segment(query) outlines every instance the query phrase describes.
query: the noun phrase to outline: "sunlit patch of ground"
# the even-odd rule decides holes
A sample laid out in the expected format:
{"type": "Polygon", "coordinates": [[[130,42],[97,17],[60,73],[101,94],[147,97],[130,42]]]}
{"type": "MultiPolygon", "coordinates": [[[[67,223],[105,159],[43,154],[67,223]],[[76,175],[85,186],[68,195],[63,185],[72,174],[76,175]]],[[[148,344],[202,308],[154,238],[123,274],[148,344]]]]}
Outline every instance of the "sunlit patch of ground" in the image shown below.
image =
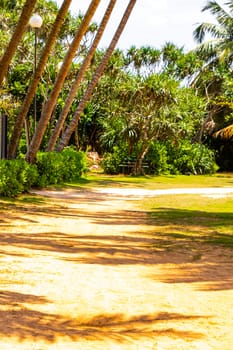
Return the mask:
{"type": "Polygon", "coordinates": [[[233,326],[233,254],[232,250],[195,242],[168,250],[158,228],[148,221],[147,214],[138,208],[128,193],[122,192],[121,196],[105,189],[101,191],[80,191],[76,190],[45,192],[39,194],[48,196],[46,203],[12,206],[11,210],[3,213],[0,223],[0,267],[1,271],[0,294],[0,350],[7,350],[148,350],[232,350],[233,346],[232,332],[233,326]]]}

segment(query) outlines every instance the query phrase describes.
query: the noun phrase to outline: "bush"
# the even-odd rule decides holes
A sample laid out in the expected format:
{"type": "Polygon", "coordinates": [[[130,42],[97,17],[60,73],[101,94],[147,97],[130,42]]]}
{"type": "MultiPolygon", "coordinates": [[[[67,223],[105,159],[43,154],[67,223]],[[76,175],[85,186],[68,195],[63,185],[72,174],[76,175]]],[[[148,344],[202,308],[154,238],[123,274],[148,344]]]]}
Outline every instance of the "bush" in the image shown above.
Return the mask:
{"type": "Polygon", "coordinates": [[[86,158],[84,152],[77,152],[72,149],[68,148],[60,153],[53,152],[49,153],[39,153],[37,157],[37,161],[35,165],[32,165],[21,159],[11,160],[0,160],[0,196],[7,197],[15,197],[21,193],[29,191],[32,186],[39,187],[43,187],[51,185],[61,184],[65,182],[71,182],[77,180],[87,168],[86,165],[86,158]]]}
{"type": "Polygon", "coordinates": [[[215,173],[218,169],[218,168],[215,162],[215,156],[214,152],[202,144],[194,143],[193,145],[190,141],[184,140],[179,140],[179,142],[175,144],[170,142],[154,142],[151,148],[148,153],[147,158],[149,162],[150,168],[150,172],[157,175],[162,174],[210,174],[215,173]]]}
{"type": "Polygon", "coordinates": [[[63,163],[65,168],[64,177],[64,182],[73,182],[79,179],[82,175],[84,173],[87,171],[87,158],[85,153],[80,151],[78,152],[72,148],[68,147],[67,147],[60,153],[63,159],[63,163]]]}
{"type": "MultiPolygon", "coordinates": [[[[149,167],[148,173],[153,175],[170,174],[212,174],[216,172],[218,168],[215,162],[215,156],[214,152],[202,144],[197,143],[193,144],[187,140],[178,140],[180,141],[174,144],[174,143],[167,141],[162,142],[156,141],[153,142],[147,154],[145,159],[148,163],[149,167]]],[[[120,165],[124,159],[128,158],[126,152],[116,147],[115,147],[113,153],[109,153],[105,155],[101,165],[103,168],[105,173],[110,174],[118,174],[120,170],[120,165]]]]}
{"type": "Polygon", "coordinates": [[[113,152],[114,153],[108,153],[104,154],[103,161],[102,159],[101,165],[105,173],[108,174],[112,175],[117,174],[120,172],[120,165],[126,157],[126,155],[124,151],[123,151],[119,148],[115,146],[113,152]]]}
{"type": "Polygon", "coordinates": [[[25,161],[17,159],[19,160],[0,160],[0,195],[4,197],[15,197],[23,192],[29,191],[32,185],[36,184],[38,176],[36,166],[30,165],[25,161]]]}
{"type": "Polygon", "coordinates": [[[170,174],[171,172],[171,165],[169,162],[169,158],[168,154],[167,145],[166,144],[161,142],[155,141],[152,145],[147,155],[146,160],[148,161],[149,165],[149,173],[152,174],[157,175],[164,174],[170,174]]]}
{"type": "Polygon", "coordinates": [[[215,162],[214,152],[202,144],[196,143],[192,144],[187,141],[182,141],[179,146],[179,147],[175,149],[173,162],[175,167],[179,173],[184,174],[212,174],[216,172],[218,168],[215,162]]]}
{"type": "Polygon", "coordinates": [[[61,184],[65,182],[71,182],[77,180],[87,168],[86,163],[86,158],[84,152],[78,152],[71,148],[68,148],[61,152],[62,153],[52,152],[38,153],[36,163],[39,175],[37,185],[39,187],[45,187],[51,185],[61,184]]]}

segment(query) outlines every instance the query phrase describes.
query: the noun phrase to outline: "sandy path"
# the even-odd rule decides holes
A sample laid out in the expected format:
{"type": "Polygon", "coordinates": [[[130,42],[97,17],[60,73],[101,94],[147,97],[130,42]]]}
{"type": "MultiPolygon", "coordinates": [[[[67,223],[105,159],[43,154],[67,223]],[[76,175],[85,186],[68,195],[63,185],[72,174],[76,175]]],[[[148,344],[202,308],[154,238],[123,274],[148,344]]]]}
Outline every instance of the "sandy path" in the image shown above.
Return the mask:
{"type": "Polygon", "coordinates": [[[1,308],[0,327],[0,350],[7,350],[96,350],[185,350],[233,350],[233,327],[233,251],[207,246],[197,247],[203,257],[196,262],[197,246],[193,244],[190,248],[176,251],[154,250],[150,248],[157,238],[153,234],[156,228],[149,223],[145,213],[139,210],[135,202],[110,191],[83,192],[67,190],[58,192],[42,192],[50,198],[48,206],[33,207],[20,213],[18,208],[14,208],[0,220],[1,228],[0,266],[1,272],[0,304],[1,308]]]}

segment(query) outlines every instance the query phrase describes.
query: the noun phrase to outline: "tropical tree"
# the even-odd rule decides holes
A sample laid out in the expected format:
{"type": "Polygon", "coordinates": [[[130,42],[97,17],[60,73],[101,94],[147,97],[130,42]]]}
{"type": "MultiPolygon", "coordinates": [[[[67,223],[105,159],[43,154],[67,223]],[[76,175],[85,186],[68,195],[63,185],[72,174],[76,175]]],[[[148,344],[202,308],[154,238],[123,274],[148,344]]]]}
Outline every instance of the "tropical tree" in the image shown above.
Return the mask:
{"type": "Polygon", "coordinates": [[[206,62],[207,65],[213,65],[219,62],[224,62],[230,65],[232,61],[233,53],[233,39],[232,35],[233,27],[233,1],[228,1],[223,8],[217,1],[212,0],[207,2],[207,4],[203,7],[202,11],[209,11],[215,17],[216,23],[202,23],[194,30],[193,34],[195,39],[199,45],[195,49],[199,54],[206,62]],[[207,36],[208,36],[208,40],[205,40],[207,36]]]}
{"type": "Polygon", "coordinates": [[[113,147],[117,146],[121,149],[121,153],[136,159],[134,173],[139,174],[143,172],[142,163],[151,147],[155,141],[173,140],[175,144],[179,143],[179,139],[186,139],[190,141],[194,135],[196,130],[199,126],[204,114],[204,103],[202,99],[196,95],[194,90],[189,88],[181,88],[176,80],[169,77],[164,73],[153,74],[148,77],[133,77],[129,75],[122,78],[119,82],[119,88],[114,91],[105,104],[102,112],[103,132],[101,136],[101,142],[108,146],[109,151],[113,152],[113,147]]]}
{"type": "Polygon", "coordinates": [[[186,53],[183,47],[178,47],[174,44],[170,42],[166,42],[161,49],[161,55],[160,70],[167,73],[170,76],[183,82],[189,82],[192,78],[195,73],[200,70],[203,65],[203,61],[196,53],[191,51],[186,53]]]}
{"type": "Polygon", "coordinates": [[[176,79],[184,81],[187,83],[193,76],[203,65],[203,60],[200,59],[196,53],[192,52],[184,53],[184,48],[177,46],[171,42],[166,42],[161,49],[156,49],[149,46],[136,48],[135,46],[130,47],[126,52],[125,64],[128,71],[135,75],[144,76],[148,76],[154,73],[165,72],[176,79]]]}
{"type": "MultiPolygon", "coordinates": [[[[26,0],[26,1],[23,7],[21,15],[16,26],[15,30],[9,43],[0,61],[0,86],[7,72],[10,63],[14,54],[23,35],[27,27],[29,19],[36,3],[36,0],[26,0]]],[[[7,6],[9,8],[15,4],[10,1],[7,6]]],[[[2,6],[6,6],[6,2],[3,2],[2,6]]]]}
{"type": "Polygon", "coordinates": [[[67,52],[60,69],[52,90],[49,98],[44,105],[42,111],[40,119],[34,134],[26,156],[27,161],[34,162],[45,132],[48,123],[50,119],[58,98],[59,94],[61,90],[66,77],[68,73],[73,59],[75,55],[83,36],[84,35],[93,16],[101,0],[92,0],[86,13],[67,52]]]}
{"type": "Polygon", "coordinates": [[[90,64],[104,31],[109,19],[116,2],[116,0],[110,0],[109,5],[106,10],[105,14],[101,23],[98,30],[92,45],[83,63],[73,84],[69,94],[65,102],[64,108],[63,108],[60,116],[58,120],[54,131],[50,138],[47,148],[47,151],[53,151],[54,147],[64,123],[73,101],[76,95],[78,89],[87,69],[90,64]]]}
{"type": "Polygon", "coordinates": [[[24,121],[26,117],[30,107],[32,101],[36,91],[36,89],[39,83],[46,64],[48,60],[51,51],[55,43],[61,27],[71,2],[71,0],[64,0],[62,5],[58,13],[52,29],[48,36],[46,44],[40,58],[39,62],[32,80],[26,95],[14,126],[14,128],[9,145],[8,154],[8,158],[14,158],[16,152],[24,121]]]}
{"type": "Polygon", "coordinates": [[[232,33],[233,29],[233,1],[228,1],[223,7],[216,1],[208,1],[206,5],[203,7],[202,11],[209,11],[215,18],[215,23],[203,23],[198,26],[193,33],[194,37],[198,44],[194,51],[203,61],[202,67],[197,72],[191,84],[196,89],[199,94],[206,97],[207,102],[206,106],[207,114],[197,136],[200,143],[206,130],[210,135],[217,130],[215,129],[222,126],[220,120],[224,123],[225,116],[231,112],[231,108],[229,108],[229,103],[225,103],[227,99],[225,95],[226,81],[229,81],[229,76],[232,76],[233,41],[232,33]]]}
{"type": "Polygon", "coordinates": [[[149,46],[143,46],[139,48],[136,47],[136,46],[132,46],[127,50],[126,55],[126,62],[127,66],[132,72],[134,74],[140,75],[151,74],[157,70],[160,62],[161,62],[161,51],[157,49],[153,48],[149,46]]]}
{"type": "Polygon", "coordinates": [[[68,145],[70,138],[78,123],[84,108],[90,97],[100,78],[103,73],[106,66],[113,52],[122,33],[126,25],[132,11],[136,3],[136,0],[130,0],[128,5],[124,13],[121,21],[106,52],[92,79],[85,93],[76,110],[73,118],[70,123],[67,127],[56,149],[57,151],[61,151],[64,147],[68,145]]]}

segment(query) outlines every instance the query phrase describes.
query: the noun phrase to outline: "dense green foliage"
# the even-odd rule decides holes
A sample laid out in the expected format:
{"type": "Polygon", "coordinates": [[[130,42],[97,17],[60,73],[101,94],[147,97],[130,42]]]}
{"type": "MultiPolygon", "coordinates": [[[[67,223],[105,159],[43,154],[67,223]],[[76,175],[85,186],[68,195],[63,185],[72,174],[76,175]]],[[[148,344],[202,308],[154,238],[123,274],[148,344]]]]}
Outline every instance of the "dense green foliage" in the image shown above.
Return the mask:
{"type": "Polygon", "coordinates": [[[7,197],[14,197],[18,195],[23,192],[30,190],[31,186],[35,185],[38,180],[38,174],[37,169],[35,165],[29,165],[26,161],[17,159],[12,161],[8,160],[0,160],[0,196],[7,197]]]}
{"type": "Polygon", "coordinates": [[[86,158],[84,152],[77,152],[72,149],[66,149],[60,153],[50,152],[52,153],[38,153],[37,161],[35,165],[28,164],[26,161],[18,159],[14,160],[0,160],[0,196],[7,197],[15,197],[21,193],[29,191],[33,185],[33,187],[43,187],[51,185],[61,184],[65,182],[70,182],[77,181],[86,170],[86,158]]]}
{"type": "MultiPolygon", "coordinates": [[[[199,45],[191,52],[186,52],[172,43],[166,43],[160,48],[133,46],[124,51],[118,49],[114,51],[98,84],[86,104],[76,128],[69,141],[69,145],[75,146],[78,151],[97,151],[103,160],[102,165],[107,173],[115,174],[122,170],[119,166],[126,159],[134,159],[135,165],[134,174],[143,174],[142,163],[146,161],[149,165],[149,172],[153,174],[181,173],[186,174],[200,174],[213,173],[217,168],[215,164],[216,159],[221,170],[233,170],[232,151],[232,139],[215,139],[215,133],[219,130],[233,124],[233,111],[232,56],[231,35],[233,2],[229,1],[227,12],[215,1],[207,2],[204,10],[209,11],[217,21],[217,25],[203,24],[197,27],[194,33],[199,45]],[[215,40],[205,43],[205,34],[209,34],[215,40]]],[[[98,27],[95,23],[91,23],[74,58],[67,77],[57,100],[52,116],[44,133],[37,158],[40,186],[66,181],[65,167],[69,181],[75,172],[80,173],[77,168],[74,173],[71,165],[64,167],[66,161],[54,153],[44,154],[66,101],[66,99],[83,61],[86,57],[98,27]]],[[[33,30],[28,27],[11,62],[6,79],[1,87],[0,112],[8,116],[8,135],[11,139],[18,115],[33,76],[34,36],[33,30]]],[[[37,122],[41,117],[42,107],[48,99],[57,77],[62,62],[84,16],[68,13],[48,60],[36,92],[37,106],[37,122]]],[[[0,37],[0,53],[3,52],[9,41],[21,12],[23,0],[10,2],[3,1],[0,11],[1,26],[0,37]]],[[[50,0],[38,0],[35,9],[44,19],[43,26],[38,32],[37,52],[39,57],[45,47],[47,35],[52,29],[58,10],[57,4],[50,0]]],[[[81,83],[71,106],[59,137],[61,137],[76,111],[90,81],[106,51],[98,48],[81,83]]],[[[28,150],[35,131],[33,102],[27,115],[26,126],[22,131],[17,154],[24,158],[28,150]]]]}
{"type": "MultiPolygon", "coordinates": [[[[145,171],[151,175],[172,174],[183,174],[188,175],[192,174],[196,175],[201,174],[212,174],[216,172],[218,168],[215,162],[214,152],[204,145],[196,143],[191,143],[185,140],[179,142],[179,144],[172,143],[168,141],[163,142],[157,141],[153,142],[145,160],[146,160],[149,168],[145,171]]],[[[107,153],[102,162],[103,169],[108,174],[119,174],[122,170],[122,164],[128,161],[136,161],[136,159],[128,157],[124,150],[117,147],[114,147],[113,153],[107,153]]],[[[132,167],[132,173],[135,171],[132,167]]]]}
{"type": "Polygon", "coordinates": [[[77,152],[70,148],[69,148],[60,153],[54,152],[44,152],[38,154],[36,163],[39,177],[37,182],[37,186],[42,187],[55,184],[61,184],[65,182],[73,182],[80,178],[80,177],[86,170],[86,158],[84,152],[77,152]]]}

